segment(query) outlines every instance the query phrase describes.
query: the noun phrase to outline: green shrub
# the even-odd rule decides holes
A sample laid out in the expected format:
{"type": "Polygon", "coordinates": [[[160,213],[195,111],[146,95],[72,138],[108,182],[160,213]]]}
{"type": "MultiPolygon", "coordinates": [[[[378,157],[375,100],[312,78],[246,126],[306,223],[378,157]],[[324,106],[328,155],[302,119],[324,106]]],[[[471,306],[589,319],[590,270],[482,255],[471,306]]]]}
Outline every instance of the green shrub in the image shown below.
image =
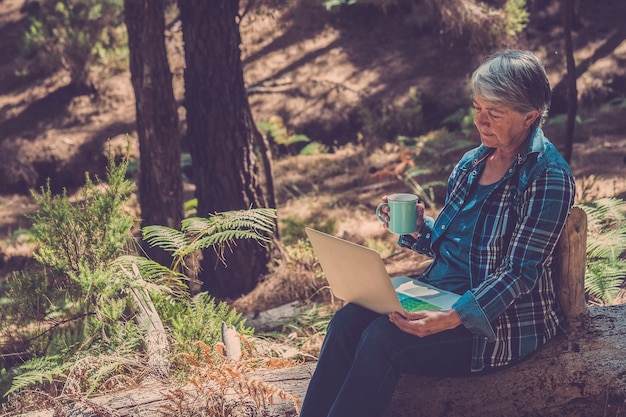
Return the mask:
{"type": "Polygon", "coordinates": [[[62,66],[69,71],[73,85],[83,85],[89,83],[89,71],[98,62],[111,63],[119,60],[128,44],[123,23],[123,0],[53,0],[42,2],[39,12],[30,17],[30,25],[24,35],[23,50],[26,57],[35,58],[43,68],[52,71],[62,66]]]}
{"type": "Polygon", "coordinates": [[[421,134],[424,127],[423,122],[422,105],[419,90],[415,87],[411,87],[408,92],[406,100],[402,101],[396,101],[389,104],[382,104],[378,103],[360,108],[358,117],[361,128],[360,135],[367,144],[374,144],[385,143],[394,140],[399,136],[415,136],[421,134]]]}
{"type": "Polygon", "coordinates": [[[87,174],[85,185],[77,201],[71,201],[66,194],[52,195],[49,185],[42,188],[40,194],[32,193],[40,209],[31,217],[34,222],[29,235],[38,245],[33,258],[38,262],[28,269],[16,272],[9,281],[0,322],[0,328],[9,330],[10,342],[22,344],[26,362],[9,374],[14,376],[10,392],[47,380],[51,390],[77,361],[87,357],[123,352],[122,345],[137,346],[141,340],[137,328],[130,324],[128,289],[135,285],[130,278],[122,274],[117,276],[110,269],[114,260],[131,249],[133,217],[124,210],[134,186],[125,179],[127,157],[117,166],[111,155],[106,182],[93,182],[87,174]]]}
{"type": "Polygon", "coordinates": [[[209,346],[214,346],[222,340],[222,324],[235,328],[240,335],[253,335],[253,329],[246,327],[245,323],[240,314],[233,310],[225,302],[218,302],[207,293],[203,292],[194,296],[189,300],[182,300],[169,297],[155,297],[155,305],[159,311],[165,325],[171,332],[172,337],[175,342],[174,348],[176,352],[201,354],[197,342],[200,341],[209,346]]]}

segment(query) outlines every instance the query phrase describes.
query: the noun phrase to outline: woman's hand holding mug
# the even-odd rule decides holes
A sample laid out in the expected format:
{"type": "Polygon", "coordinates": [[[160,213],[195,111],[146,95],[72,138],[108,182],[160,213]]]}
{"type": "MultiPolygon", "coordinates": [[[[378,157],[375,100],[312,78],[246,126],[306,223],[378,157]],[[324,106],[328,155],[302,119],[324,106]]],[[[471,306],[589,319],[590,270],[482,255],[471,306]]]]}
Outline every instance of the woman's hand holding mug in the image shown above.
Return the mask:
{"type": "Polygon", "coordinates": [[[413,194],[399,193],[382,197],[383,202],[379,204],[376,210],[377,217],[390,232],[397,234],[412,234],[415,238],[421,231],[424,224],[424,204],[420,203],[418,196],[413,194]]]}

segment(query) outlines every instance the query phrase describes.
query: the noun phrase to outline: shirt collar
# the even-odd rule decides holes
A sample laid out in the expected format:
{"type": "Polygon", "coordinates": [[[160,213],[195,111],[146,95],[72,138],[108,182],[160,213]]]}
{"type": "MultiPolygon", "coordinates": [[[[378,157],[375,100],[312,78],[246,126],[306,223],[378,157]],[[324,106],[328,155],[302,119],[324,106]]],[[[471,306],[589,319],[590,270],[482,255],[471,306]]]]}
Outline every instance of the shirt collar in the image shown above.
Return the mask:
{"type": "MultiPolygon", "coordinates": [[[[517,164],[521,166],[531,153],[542,154],[545,150],[543,130],[539,127],[535,127],[531,132],[521,148],[517,156],[517,164]]],[[[483,145],[481,145],[473,161],[472,166],[477,166],[494,151],[494,149],[483,145]]]]}

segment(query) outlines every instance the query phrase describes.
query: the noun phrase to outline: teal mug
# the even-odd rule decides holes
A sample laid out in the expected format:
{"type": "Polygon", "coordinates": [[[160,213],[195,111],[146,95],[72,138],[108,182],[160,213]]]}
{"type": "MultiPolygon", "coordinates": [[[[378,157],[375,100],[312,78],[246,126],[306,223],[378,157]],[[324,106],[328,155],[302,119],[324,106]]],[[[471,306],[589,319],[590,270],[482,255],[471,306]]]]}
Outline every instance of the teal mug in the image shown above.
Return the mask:
{"type": "Polygon", "coordinates": [[[380,203],[377,207],[376,212],[377,218],[388,226],[388,230],[395,234],[409,234],[416,231],[416,225],[417,215],[416,206],[419,200],[417,195],[405,193],[398,193],[387,196],[387,202],[380,203]],[[389,206],[389,223],[381,216],[381,209],[385,206],[389,206]]]}

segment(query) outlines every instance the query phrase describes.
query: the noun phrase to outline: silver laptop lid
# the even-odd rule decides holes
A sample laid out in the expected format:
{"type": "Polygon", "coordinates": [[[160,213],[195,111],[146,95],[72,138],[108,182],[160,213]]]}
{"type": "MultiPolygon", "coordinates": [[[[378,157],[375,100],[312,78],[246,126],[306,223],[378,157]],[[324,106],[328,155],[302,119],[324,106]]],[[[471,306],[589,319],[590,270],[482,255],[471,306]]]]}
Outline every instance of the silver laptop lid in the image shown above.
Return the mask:
{"type": "Polygon", "coordinates": [[[304,228],[307,234],[333,293],[337,298],[360,305],[378,313],[385,314],[395,311],[402,311],[401,305],[383,261],[378,252],[368,248],[310,228],[304,228]]]}

